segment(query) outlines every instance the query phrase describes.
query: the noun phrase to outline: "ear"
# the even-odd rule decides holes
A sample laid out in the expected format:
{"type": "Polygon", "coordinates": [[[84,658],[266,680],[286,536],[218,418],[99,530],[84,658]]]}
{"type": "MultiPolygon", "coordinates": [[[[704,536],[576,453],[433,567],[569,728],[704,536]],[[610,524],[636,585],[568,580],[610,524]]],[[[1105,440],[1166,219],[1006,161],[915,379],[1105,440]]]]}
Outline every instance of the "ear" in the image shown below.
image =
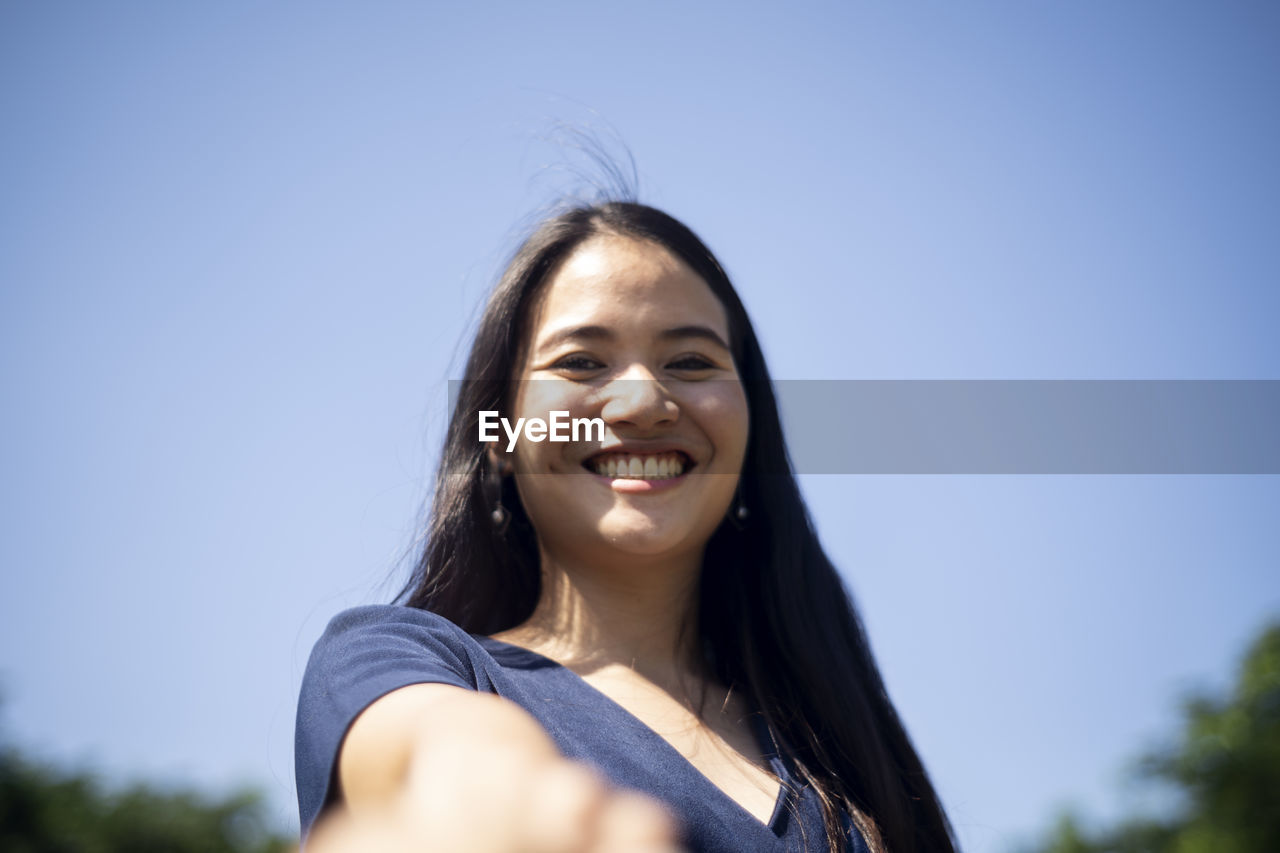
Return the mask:
{"type": "Polygon", "coordinates": [[[498,449],[498,442],[486,449],[488,460],[491,470],[497,471],[500,476],[505,476],[512,473],[514,467],[511,454],[498,449]]]}

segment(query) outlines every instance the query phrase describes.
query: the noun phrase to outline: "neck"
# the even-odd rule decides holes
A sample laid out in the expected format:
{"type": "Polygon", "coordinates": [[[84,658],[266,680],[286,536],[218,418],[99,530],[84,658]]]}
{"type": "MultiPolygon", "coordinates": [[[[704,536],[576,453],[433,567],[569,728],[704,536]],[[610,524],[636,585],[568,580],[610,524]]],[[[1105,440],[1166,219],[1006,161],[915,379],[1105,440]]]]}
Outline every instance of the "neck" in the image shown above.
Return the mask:
{"type": "Polygon", "coordinates": [[[633,668],[658,683],[673,683],[686,677],[703,675],[696,617],[701,553],[684,559],[620,566],[615,563],[606,569],[541,552],[542,591],[533,615],[522,625],[494,636],[541,653],[581,673],[616,664],[633,668]]]}

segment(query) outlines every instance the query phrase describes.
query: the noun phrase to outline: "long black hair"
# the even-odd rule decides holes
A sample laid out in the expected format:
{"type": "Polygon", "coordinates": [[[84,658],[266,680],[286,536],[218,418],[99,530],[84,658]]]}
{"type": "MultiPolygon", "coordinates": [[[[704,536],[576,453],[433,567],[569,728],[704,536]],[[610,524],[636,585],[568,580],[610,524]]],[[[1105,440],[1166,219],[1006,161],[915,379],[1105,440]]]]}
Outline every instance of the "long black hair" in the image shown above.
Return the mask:
{"type": "Polygon", "coordinates": [[[700,581],[697,628],[712,671],[725,685],[744,690],[791,753],[800,779],[813,787],[822,801],[829,849],[844,850],[844,811],[877,853],[955,853],[951,828],[925,770],[889,698],[851,598],[819,542],[791,468],[774,393],[759,343],[740,299],[715,256],[691,230],[667,214],[646,205],[618,201],[576,207],[544,221],[518,249],[486,303],[455,402],[436,479],[423,552],[397,601],[441,614],[469,632],[488,635],[517,626],[533,613],[541,588],[537,539],[510,477],[501,477],[477,437],[477,411],[506,409],[532,299],[550,273],[582,243],[595,235],[619,235],[658,244],[683,260],[708,284],[728,313],[732,353],[749,402],[749,438],[739,489],[750,520],[740,529],[726,520],[707,543],[700,581]],[[500,499],[511,514],[510,523],[496,528],[491,514],[500,499]]]}

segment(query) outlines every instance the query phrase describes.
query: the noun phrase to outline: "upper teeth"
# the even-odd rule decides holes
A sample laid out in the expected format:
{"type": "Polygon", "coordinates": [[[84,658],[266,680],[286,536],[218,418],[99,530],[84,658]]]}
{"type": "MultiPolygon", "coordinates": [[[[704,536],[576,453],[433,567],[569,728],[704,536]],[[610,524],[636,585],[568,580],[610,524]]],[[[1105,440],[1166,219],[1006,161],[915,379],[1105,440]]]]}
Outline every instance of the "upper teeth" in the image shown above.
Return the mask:
{"type": "Polygon", "coordinates": [[[680,476],[684,470],[684,462],[681,456],[675,453],[644,456],[629,455],[614,455],[598,457],[591,462],[597,474],[611,477],[633,479],[664,479],[680,476]]]}

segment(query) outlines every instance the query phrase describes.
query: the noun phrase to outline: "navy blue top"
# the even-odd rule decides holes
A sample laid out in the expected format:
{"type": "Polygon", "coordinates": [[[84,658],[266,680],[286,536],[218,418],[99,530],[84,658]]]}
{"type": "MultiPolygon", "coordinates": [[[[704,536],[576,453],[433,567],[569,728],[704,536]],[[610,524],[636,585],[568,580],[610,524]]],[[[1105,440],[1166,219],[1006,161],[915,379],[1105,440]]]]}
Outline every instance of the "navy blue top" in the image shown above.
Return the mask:
{"type": "MultiPolygon", "coordinates": [[[[407,606],[377,605],[352,608],[335,616],[313,650],[303,680],[297,716],[295,758],[300,817],[304,836],[333,795],[332,783],[341,742],[353,720],[376,699],[400,687],[417,683],[439,683],[498,694],[520,705],[541,723],[565,756],[594,765],[615,784],[647,793],[667,803],[680,821],[683,844],[693,853],[828,853],[820,807],[814,792],[795,778],[785,754],[779,755],[763,722],[756,725],[762,749],[783,785],[770,821],[764,825],[711,782],[662,737],[572,671],[534,652],[483,636],[471,635],[439,615],[407,606]]],[[[850,840],[843,853],[868,853],[864,841],[846,819],[850,840]]]]}

